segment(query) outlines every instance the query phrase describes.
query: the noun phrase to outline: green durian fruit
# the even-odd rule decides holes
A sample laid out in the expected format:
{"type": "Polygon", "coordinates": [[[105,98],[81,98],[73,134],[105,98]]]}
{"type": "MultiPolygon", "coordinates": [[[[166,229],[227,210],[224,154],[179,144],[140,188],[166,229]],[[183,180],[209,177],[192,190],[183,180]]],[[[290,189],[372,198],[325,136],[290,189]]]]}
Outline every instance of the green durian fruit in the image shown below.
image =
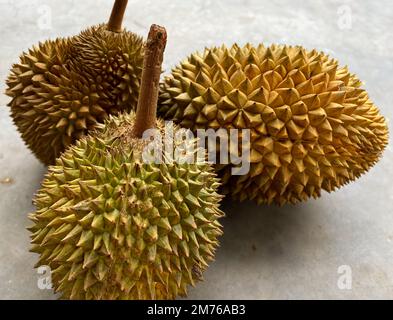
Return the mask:
{"type": "Polygon", "coordinates": [[[172,119],[182,126],[193,130],[210,128],[250,129],[250,171],[244,175],[231,175],[232,164],[218,166],[224,187],[223,191],[242,201],[248,199],[263,203],[274,203],[278,204],[293,203],[320,196],[322,189],[330,192],[354,180],[371,168],[378,160],[388,142],[388,129],[384,119],[361,86],[361,82],[344,67],[339,67],[338,62],[315,50],[308,51],[301,47],[275,45],[268,47],[247,45],[240,47],[235,44],[231,48],[221,47],[207,49],[202,53],[194,53],[173,70],[162,85],[159,103],[159,113],[166,119],[172,119]]]}
{"type": "Polygon", "coordinates": [[[12,98],[9,104],[12,118],[24,141],[41,162],[47,165],[53,164],[56,158],[72,143],[81,137],[111,114],[116,114],[120,111],[135,109],[140,85],[143,56],[143,38],[120,27],[127,1],[116,0],[109,23],[91,27],[74,37],[48,40],[33,47],[20,56],[20,62],[13,65],[7,81],[6,94],[12,98]]]}
{"type": "MultiPolygon", "coordinates": [[[[112,116],[88,136],[77,141],[75,145],[66,150],[49,170],[35,199],[36,211],[29,216],[34,223],[30,229],[32,233],[32,251],[39,254],[40,258],[36,266],[47,265],[52,269],[52,283],[56,291],[61,293],[62,298],[71,299],[170,299],[186,295],[188,285],[194,285],[199,279],[211,260],[218,245],[217,237],[222,233],[218,219],[224,215],[219,209],[219,203],[222,197],[216,192],[219,184],[212,166],[206,161],[182,164],[178,162],[146,163],[141,156],[149,141],[140,138],[135,133],[137,123],[144,123],[143,113],[148,114],[157,107],[158,81],[149,81],[157,87],[155,97],[142,87],[137,113],[112,116]],[[154,106],[141,110],[147,95],[154,106]]],[[[165,28],[153,25],[146,44],[166,42],[165,28]]],[[[164,122],[160,120],[153,123],[159,133],[164,131],[164,122]]],[[[196,143],[195,139],[181,142],[186,150],[196,143]]],[[[158,66],[154,71],[158,80],[161,70],[158,66]]],[[[150,56],[158,57],[156,50],[150,56]]]]}

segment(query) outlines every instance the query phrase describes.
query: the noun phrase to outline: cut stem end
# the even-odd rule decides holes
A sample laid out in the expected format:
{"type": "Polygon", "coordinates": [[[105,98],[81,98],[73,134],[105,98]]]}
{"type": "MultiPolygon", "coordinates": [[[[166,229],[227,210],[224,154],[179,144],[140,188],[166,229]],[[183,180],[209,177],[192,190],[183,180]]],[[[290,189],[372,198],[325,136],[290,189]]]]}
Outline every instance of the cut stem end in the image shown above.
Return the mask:
{"type": "Polygon", "coordinates": [[[142,138],[144,131],[151,128],[155,128],[156,124],[156,116],[159,88],[159,78],[160,80],[162,61],[167,39],[167,34],[165,28],[157,25],[153,24],[150,29],[147,41],[145,47],[145,53],[144,57],[140,91],[138,101],[134,131],[136,137],[142,138]]]}

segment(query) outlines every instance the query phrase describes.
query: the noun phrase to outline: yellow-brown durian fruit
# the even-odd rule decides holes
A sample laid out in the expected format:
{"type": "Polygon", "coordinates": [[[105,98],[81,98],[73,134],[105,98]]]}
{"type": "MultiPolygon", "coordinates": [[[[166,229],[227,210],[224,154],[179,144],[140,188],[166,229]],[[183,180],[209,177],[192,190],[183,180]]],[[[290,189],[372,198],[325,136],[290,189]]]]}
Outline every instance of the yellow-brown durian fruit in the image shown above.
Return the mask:
{"type": "Polygon", "coordinates": [[[240,176],[231,175],[231,165],[218,165],[225,185],[225,192],[240,200],[252,199],[260,203],[293,203],[320,196],[322,189],[330,192],[357,178],[375,164],[388,142],[388,130],[384,119],[361,86],[361,82],[344,67],[339,67],[338,62],[321,52],[307,50],[301,47],[273,45],[269,47],[247,45],[240,47],[235,44],[231,48],[222,47],[207,49],[202,53],[194,53],[175,68],[162,85],[160,99],[159,113],[167,119],[172,119],[182,126],[194,130],[201,128],[250,129],[251,143],[250,158],[251,166],[248,174],[240,176]]]}
{"type": "Polygon", "coordinates": [[[6,94],[13,98],[9,104],[13,120],[26,144],[45,165],[53,164],[55,159],[69,145],[93,128],[110,114],[116,114],[120,111],[135,110],[139,89],[143,56],[143,39],[137,35],[121,28],[121,21],[128,1],[116,0],[109,23],[91,27],[74,37],[48,40],[33,47],[21,55],[19,63],[14,64],[7,80],[6,94]]]}
{"type": "MultiPolygon", "coordinates": [[[[153,25],[148,38],[141,90],[136,114],[132,112],[110,117],[104,124],[66,150],[49,170],[35,199],[36,211],[29,216],[34,223],[30,230],[32,234],[32,251],[41,255],[36,266],[45,265],[50,266],[54,290],[66,299],[171,299],[186,295],[188,285],[193,285],[202,278],[202,274],[214,256],[223,227],[218,221],[223,215],[218,206],[223,197],[216,192],[219,185],[214,168],[206,161],[189,163],[171,162],[146,162],[142,156],[149,141],[141,138],[145,129],[156,128],[161,132],[165,130],[163,120],[156,121],[156,113],[160,67],[166,42],[165,28],[153,25]]],[[[183,150],[197,153],[194,139],[188,141],[183,150]]]]}

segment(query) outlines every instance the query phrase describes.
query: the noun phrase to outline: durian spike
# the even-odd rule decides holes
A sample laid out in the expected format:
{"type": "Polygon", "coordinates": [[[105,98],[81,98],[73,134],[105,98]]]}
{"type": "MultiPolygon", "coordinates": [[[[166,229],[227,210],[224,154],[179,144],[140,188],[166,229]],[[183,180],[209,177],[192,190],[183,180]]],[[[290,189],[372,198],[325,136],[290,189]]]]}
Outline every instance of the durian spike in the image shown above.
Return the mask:
{"type": "Polygon", "coordinates": [[[122,30],[122,23],[125,11],[127,6],[128,0],[115,0],[114,6],[113,6],[110,18],[107,26],[109,31],[116,32],[121,32],[122,30]]]}
{"type": "Polygon", "coordinates": [[[137,107],[135,127],[134,128],[134,132],[135,136],[141,138],[145,130],[155,127],[159,87],[159,82],[164,51],[166,44],[167,36],[165,28],[157,25],[153,24],[150,29],[147,41],[145,47],[145,54],[144,58],[140,90],[137,107]]]}

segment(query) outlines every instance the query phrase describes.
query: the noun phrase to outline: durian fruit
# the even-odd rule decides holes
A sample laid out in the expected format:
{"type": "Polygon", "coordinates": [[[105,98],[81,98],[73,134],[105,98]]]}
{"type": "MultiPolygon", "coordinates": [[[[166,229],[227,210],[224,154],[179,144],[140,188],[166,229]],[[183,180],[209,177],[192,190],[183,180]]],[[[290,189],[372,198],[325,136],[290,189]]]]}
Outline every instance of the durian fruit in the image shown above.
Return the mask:
{"type": "MultiPolygon", "coordinates": [[[[222,197],[216,191],[219,185],[214,169],[206,160],[193,163],[147,163],[142,160],[142,152],[149,141],[140,138],[139,130],[156,127],[160,132],[164,130],[164,121],[155,119],[161,62],[166,40],[165,28],[153,25],[148,37],[142,83],[137,113],[110,116],[106,123],[65,151],[50,169],[35,199],[36,210],[30,217],[34,224],[30,229],[32,233],[32,251],[41,254],[36,266],[47,265],[52,269],[52,284],[64,299],[170,299],[186,295],[187,286],[201,279],[202,273],[213,256],[218,243],[217,238],[222,232],[218,219],[224,215],[219,209],[219,203],[222,197]]],[[[195,139],[186,143],[195,145],[195,139]]]]}
{"type": "Polygon", "coordinates": [[[74,37],[48,40],[33,47],[21,55],[19,63],[14,64],[7,80],[6,94],[12,98],[9,104],[12,118],[24,141],[41,162],[47,165],[52,164],[65,148],[102,122],[108,115],[135,108],[137,100],[143,59],[143,39],[132,32],[121,29],[121,23],[127,2],[123,0],[116,0],[109,23],[91,27],[74,37]]]}
{"type": "Polygon", "coordinates": [[[159,114],[168,119],[172,119],[182,126],[193,130],[210,128],[250,129],[250,171],[244,175],[231,175],[231,165],[219,165],[225,191],[238,200],[252,199],[260,203],[296,203],[312,197],[319,197],[322,190],[332,191],[357,178],[377,162],[388,141],[388,130],[385,121],[355,75],[351,74],[346,67],[339,67],[338,62],[321,52],[307,50],[299,46],[294,47],[278,45],[253,47],[250,43],[241,48],[236,44],[229,48],[224,46],[207,49],[202,53],[194,53],[174,68],[162,85],[159,103],[159,114]]]}

